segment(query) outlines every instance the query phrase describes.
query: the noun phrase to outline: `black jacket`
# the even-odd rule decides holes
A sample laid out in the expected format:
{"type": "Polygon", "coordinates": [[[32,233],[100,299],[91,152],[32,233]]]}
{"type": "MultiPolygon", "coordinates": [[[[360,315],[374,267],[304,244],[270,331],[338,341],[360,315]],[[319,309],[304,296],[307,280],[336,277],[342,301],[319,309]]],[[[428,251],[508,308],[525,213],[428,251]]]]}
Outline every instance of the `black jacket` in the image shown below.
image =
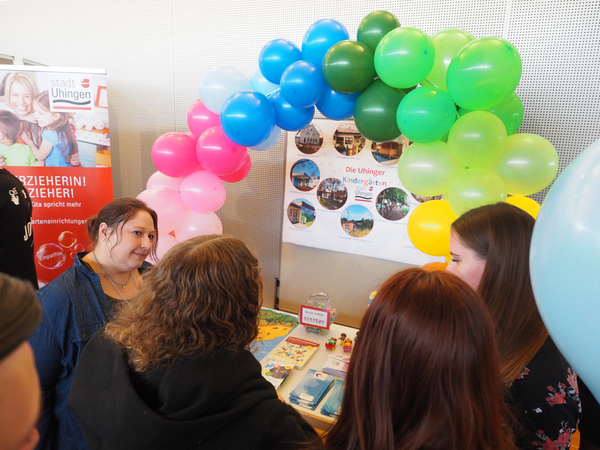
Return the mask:
{"type": "Polygon", "coordinates": [[[92,450],[212,449],[227,450],[294,448],[293,442],[305,442],[315,439],[317,435],[295,410],[279,400],[273,386],[262,377],[260,365],[250,352],[217,351],[209,356],[182,357],[171,366],[139,373],[132,370],[128,364],[126,354],[113,343],[105,338],[100,330],[89,342],[83,352],[76,368],[69,397],[69,403],[81,425],[92,450]]]}

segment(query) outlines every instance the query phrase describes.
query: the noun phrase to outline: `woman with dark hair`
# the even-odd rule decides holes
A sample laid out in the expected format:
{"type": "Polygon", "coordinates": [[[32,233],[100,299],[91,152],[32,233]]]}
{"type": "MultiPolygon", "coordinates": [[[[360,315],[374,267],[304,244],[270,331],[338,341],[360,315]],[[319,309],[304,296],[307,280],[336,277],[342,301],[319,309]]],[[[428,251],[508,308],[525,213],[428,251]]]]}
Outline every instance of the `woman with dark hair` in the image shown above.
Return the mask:
{"type": "Polygon", "coordinates": [[[258,334],[258,315],[262,301],[262,280],[257,260],[244,243],[235,238],[212,235],[193,238],[174,246],[147,275],[140,291],[117,312],[115,320],[94,336],[83,352],[74,377],[69,402],[85,433],[91,449],[133,450],[172,449],[279,449],[294,448],[293,442],[305,442],[316,438],[316,434],[294,409],[279,400],[273,386],[261,376],[261,365],[247,349],[258,334]]]}
{"type": "Polygon", "coordinates": [[[439,271],[427,272],[421,269],[408,269],[390,277],[379,290],[363,319],[350,363],[340,417],[325,437],[326,449],[337,450],[420,450],[424,449],[457,450],[514,450],[505,416],[503,394],[499,377],[499,363],[491,319],[479,297],[468,285],[455,276],[439,271]]]}
{"type": "Polygon", "coordinates": [[[463,279],[481,295],[494,321],[500,355],[500,373],[502,382],[508,387],[507,400],[518,420],[520,427],[514,430],[518,447],[522,449],[551,449],[562,450],[570,448],[571,437],[577,426],[580,410],[576,374],[557,349],[544,326],[536,305],[530,280],[529,261],[530,244],[535,221],[531,215],[516,207],[506,203],[478,207],[464,214],[452,224],[450,242],[451,261],[446,269],[463,279]]]}
{"type": "Polygon", "coordinates": [[[77,253],[72,267],[37,292],[44,311],[42,322],[30,339],[34,352],[43,392],[43,411],[38,427],[41,437],[38,449],[75,450],[88,448],[85,438],[67,403],[67,398],[74,370],[82,350],[94,333],[113,318],[113,313],[127,299],[133,296],[143,284],[141,275],[150,265],[144,261],[150,255],[154,255],[158,234],[156,213],[140,200],[131,198],[122,198],[110,202],[101,209],[98,215],[90,218],[87,223],[88,233],[93,244],[93,251],[77,253]]]}

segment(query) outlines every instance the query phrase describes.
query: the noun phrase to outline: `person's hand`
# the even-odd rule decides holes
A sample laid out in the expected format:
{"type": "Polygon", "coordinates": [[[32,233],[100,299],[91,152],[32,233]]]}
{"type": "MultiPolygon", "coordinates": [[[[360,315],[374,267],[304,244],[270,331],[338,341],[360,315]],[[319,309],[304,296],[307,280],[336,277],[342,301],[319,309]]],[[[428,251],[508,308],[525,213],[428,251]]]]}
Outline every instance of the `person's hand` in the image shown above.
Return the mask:
{"type": "Polygon", "coordinates": [[[282,396],[278,390],[276,390],[278,398],[283,402],[286,403],[286,401],[284,397],[282,396]]]}
{"type": "Polygon", "coordinates": [[[21,134],[21,138],[25,144],[31,147],[34,145],[32,138],[32,135],[27,131],[23,131],[21,134]]]}
{"type": "Polygon", "coordinates": [[[76,153],[72,155],[70,159],[70,162],[72,166],[77,167],[81,166],[79,155],[79,153],[76,153]]]}
{"type": "Polygon", "coordinates": [[[2,167],[6,166],[6,162],[5,157],[0,155],[0,167],[2,167]]]}

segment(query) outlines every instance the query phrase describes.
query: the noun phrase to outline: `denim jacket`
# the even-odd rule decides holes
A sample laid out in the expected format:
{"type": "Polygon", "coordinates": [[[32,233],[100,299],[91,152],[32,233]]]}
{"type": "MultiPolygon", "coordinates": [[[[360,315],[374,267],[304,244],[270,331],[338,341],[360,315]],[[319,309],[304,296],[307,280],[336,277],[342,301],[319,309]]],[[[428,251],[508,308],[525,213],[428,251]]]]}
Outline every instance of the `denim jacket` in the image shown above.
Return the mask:
{"type": "MultiPolygon", "coordinates": [[[[41,323],[29,340],[34,352],[43,394],[43,410],[38,426],[40,441],[36,449],[41,450],[87,450],[88,446],[83,433],[67,403],[67,399],[75,366],[84,347],[93,334],[114,317],[102,288],[100,277],[83,266],[81,260],[88,252],[77,253],[72,266],[53,281],[38,291],[37,296],[44,310],[41,323]]],[[[142,274],[151,264],[145,263],[139,270],[142,274]]]]}

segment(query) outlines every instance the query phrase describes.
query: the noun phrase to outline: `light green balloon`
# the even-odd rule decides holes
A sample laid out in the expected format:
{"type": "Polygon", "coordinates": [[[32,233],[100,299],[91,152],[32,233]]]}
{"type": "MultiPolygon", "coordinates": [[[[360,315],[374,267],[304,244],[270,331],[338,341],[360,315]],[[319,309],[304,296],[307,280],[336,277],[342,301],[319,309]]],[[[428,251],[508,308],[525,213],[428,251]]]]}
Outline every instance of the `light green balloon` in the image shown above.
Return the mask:
{"type": "Polygon", "coordinates": [[[440,141],[429,143],[415,143],[409,146],[402,154],[398,163],[398,173],[401,183],[414,194],[427,197],[440,195],[447,191],[452,181],[456,175],[466,169],[451,156],[447,144],[440,141]]]}
{"type": "Polygon", "coordinates": [[[449,187],[447,197],[450,207],[455,214],[459,217],[465,212],[483,205],[492,204],[505,201],[507,196],[506,187],[502,179],[495,173],[487,169],[473,168],[460,172],[454,179],[449,187]]]}
{"type": "Polygon", "coordinates": [[[435,50],[430,38],[422,31],[416,28],[408,27],[400,27],[391,31],[383,37],[377,46],[374,58],[375,70],[382,81],[391,87],[402,89],[412,87],[423,81],[430,72],[435,58],[435,50]]]}
{"type": "Polygon", "coordinates": [[[447,92],[446,77],[447,70],[453,58],[463,46],[475,38],[469,33],[459,29],[447,29],[440,31],[431,37],[435,50],[435,57],[432,70],[427,77],[421,84],[424,86],[430,86],[437,87],[447,92]]]}
{"type": "MultiPolygon", "coordinates": [[[[524,108],[522,102],[516,93],[513,93],[500,103],[492,108],[485,110],[492,113],[502,120],[506,128],[507,134],[509,136],[513,134],[518,130],[522,123],[524,114],[524,108]]],[[[461,107],[458,110],[459,116],[463,116],[471,111],[461,107]]]]}
{"type": "Polygon", "coordinates": [[[507,136],[505,126],[499,118],[490,112],[482,111],[475,111],[461,116],[454,124],[449,134],[448,143],[452,155],[459,163],[471,168],[484,168],[489,166],[497,160],[505,149],[507,136]]]}
{"type": "Polygon", "coordinates": [[[506,149],[491,169],[504,180],[508,194],[526,196],[538,192],[545,188],[553,181],[557,174],[559,165],[558,155],[553,145],[546,139],[537,135],[524,133],[508,136],[506,149]]]}

